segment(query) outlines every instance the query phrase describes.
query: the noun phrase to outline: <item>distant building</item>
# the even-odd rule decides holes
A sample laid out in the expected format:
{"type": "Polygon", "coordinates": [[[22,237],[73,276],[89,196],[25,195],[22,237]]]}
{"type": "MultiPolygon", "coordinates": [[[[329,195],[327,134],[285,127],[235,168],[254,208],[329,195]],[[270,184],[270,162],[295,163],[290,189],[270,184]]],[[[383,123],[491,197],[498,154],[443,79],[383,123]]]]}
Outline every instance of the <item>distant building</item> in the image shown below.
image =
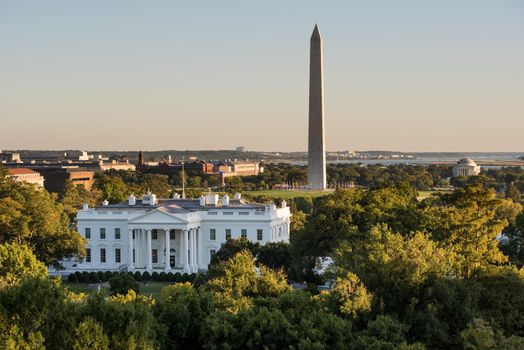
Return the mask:
{"type": "Polygon", "coordinates": [[[0,163],[19,163],[23,162],[21,160],[20,154],[15,152],[11,153],[3,153],[1,150],[0,152],[0,163]]]}
{"type": "Polygon", "coordinates": [[[90,191],[94,183],[94,178],[95,172],[76,167],[71,168],[53,167],[43,167],[37,169],[41,173],[45,180],[44,185],[45,189],[50,192],[61,193],[65,191],[67,181],[70,181],[74,186],[83,185],[86,190],[90,191]]]}
{"type": "Polygon", "coordinates": [[[37,185],[44,188],[44,178],[37,172],[27,168],[9,168],[8,171],[7,177],[11,178],[16,181],[29,183],[37,185]]]}
{"type": "Polygon", "coordinates": [[[246,148],[243,146],[238,146],[237,148],[236,146],[236,151],[239,152],[246,152],[246,148]]]}
{"type": "Polygon", "coordinates": [[[473,160],[465,158],[464,158],[460,160],[453,166],[452,172],[453,170],[453,177],[468,176],[475,176],[479,175],[481,167],[476,164],[473,160]]]}
{"type": "Polygon", "coordinates": [[[106,162],[101,161],[100,160],[99,165],[101,171],[105,171],[113,169],[114,170],[124,170],[135,171],[136,169],[135,165],[128,162],[128,161],[124,162],[120,162],[113,160],[114,161],[106,162]]]}

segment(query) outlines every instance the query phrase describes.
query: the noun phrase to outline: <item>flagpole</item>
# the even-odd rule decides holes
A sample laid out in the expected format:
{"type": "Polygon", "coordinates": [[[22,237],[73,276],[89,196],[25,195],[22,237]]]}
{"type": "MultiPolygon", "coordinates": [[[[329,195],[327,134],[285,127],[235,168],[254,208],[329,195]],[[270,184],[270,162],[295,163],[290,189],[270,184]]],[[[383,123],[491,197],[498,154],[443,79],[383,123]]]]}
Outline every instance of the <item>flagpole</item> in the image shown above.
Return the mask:
{"type": "Polygon", "coordinates": [[[183,155],[182,160],[182,199],[184,199],[186,198],[185,189],[185,170],[184,168],[185,158],[183,155]]]}

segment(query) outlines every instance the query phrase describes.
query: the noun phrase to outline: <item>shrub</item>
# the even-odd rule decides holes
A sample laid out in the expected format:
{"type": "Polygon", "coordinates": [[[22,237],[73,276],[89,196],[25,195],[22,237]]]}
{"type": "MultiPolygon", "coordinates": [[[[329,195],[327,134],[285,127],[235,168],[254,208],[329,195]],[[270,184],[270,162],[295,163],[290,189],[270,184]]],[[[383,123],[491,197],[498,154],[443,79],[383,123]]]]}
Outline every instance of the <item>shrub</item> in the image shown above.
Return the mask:
{"type": "Polygon", "coordinates": [[[92,273],[89,273],[89,282],[94,283],[98,283],[100,281],[98,273],[94,272],[90,272],[92,273]]]}
{"type": "Polygon", "coordinates": [[[181,282],[186,283],[184,282],[189,282],[189,275],[188,273],[184,273],[182,276],[181,282]]]}
{"type": "Polygon", "coordinates": [[[75,274],[78,282],[79,280],[79,282],[82,281],[82,273],[80,271],[76,271],[75,274]]]}
{"type": "Polygon", "coordinates": [[[188,282],[189,282],[193,283],[197,276],[197,274],[195,273],[191,273],[188,278],[188,282]]]}
{"type": "Polygon", "coordinates": [[[83,271],[81,275],[80,281],[84,283],[89,283],[90,279],[89,278],[89,273],[85,271],[83,271]]]}
{"type": "Polygon", "coordinates": [[[147,271],[145,271],[142,276],[142,278],[144,281],[148,281],[151,280],[151,274],[147,271]]]}
{"type": "Polygon", "coordinates": [[[104,274],[105,276],[103,277],[105,277],[104,281],[108,281],[115,275],[119,273],[115,271],[114,272],[110,271],[106,271],[104,274]]]}
{"type": "Polygon", "coordinates": [[[141,282],[142,280],[142,274],[138,271],[137,270],[134,274],[134,280],[138,282],[141,282]]]}
{"type": "Polygon", "coordinates": [[[133,290],[138,293],[139,291],[139,284],[135,280],[135,279],[127,274],[120,274],[116,275],[110,279],[110,287],[112,295],[119,294],[127,294],[129,290],[133,290]]]}
{"type": "Polygon", "coordinates": [[[174,274],[174,282],[181,283],[182,281],[182,277],[181,273],[178,272],[174,274]]]}
{"type": "Polygon", "coordinates": [[[78,278],[76,274],[77,273],[72,273],[68,275],[68,282],[73,283],[74,283],[78,282],[78,278]]]}
{"type": "Polygon", "coordinates": [[[175,280],[175,274],[174,274],[171,272],[170,271],[167,275],[167,281],[174,282],[175,280]]]}
{"type": "Polygon", "coordinates": [[[165,272],[161,272],[159,275],[159,281],[167,281],[167,274],[165,272]]]}
{"type": "Polygon", "coordinates": [[[154,281],[159,281],[159,273],[155,271],[154,271],[151,276],[151,279],[154,281]]]}
{"type": "Polygon", "coordinates": [[[98,274],[99,281],[104,282],[106,282],[107,281],[105,273],[102,271],[100,271],[96,274],[98,274]]]}

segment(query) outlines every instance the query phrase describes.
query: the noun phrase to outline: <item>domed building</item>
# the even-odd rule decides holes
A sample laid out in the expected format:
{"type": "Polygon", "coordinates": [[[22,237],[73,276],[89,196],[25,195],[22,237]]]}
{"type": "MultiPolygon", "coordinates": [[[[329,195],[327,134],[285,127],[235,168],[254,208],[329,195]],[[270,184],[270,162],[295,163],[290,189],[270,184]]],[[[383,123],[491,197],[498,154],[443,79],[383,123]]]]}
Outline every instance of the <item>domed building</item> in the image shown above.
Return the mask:
{"type": "Polygon", "coordinates": [[[472,159],[464,158],[458,161],[456,165],[453,166],[453,175],[454,177],[465,176],[475,176],[479,175],[481,167],[476,164],[472,159]]]}

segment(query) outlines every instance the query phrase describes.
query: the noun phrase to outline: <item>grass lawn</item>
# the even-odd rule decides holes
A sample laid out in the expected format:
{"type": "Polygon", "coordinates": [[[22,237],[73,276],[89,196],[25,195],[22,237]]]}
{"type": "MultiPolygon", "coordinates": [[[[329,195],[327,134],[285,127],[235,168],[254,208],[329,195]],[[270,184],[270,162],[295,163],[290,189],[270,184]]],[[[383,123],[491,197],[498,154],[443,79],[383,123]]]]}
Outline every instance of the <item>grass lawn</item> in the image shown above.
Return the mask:
{"type": "Polygon", "coordinates": [[[439,193],[450,193],[453,191],[436,191],[432,190],[434,191],[418,191],[418,194],[417,199],[420,201],[427,198],[439,193]]]}
{"type": "Polygon", "coordinates": [[[147,296],[151,296],[155,298],[155,299],[159,297],[160,295],[160,290],[164,287],[168,285],[174,284],[174,282],[165,282],[153,281],[149,281],[146,285],[140,284],[140,293],[147,296]]]}
{"type": "MultiPolygon", "coordinates": [[[[141,294],[158,298],[160,294],[160,290],[165,286],[175,283],[173,282],[168,282],[150,281],[146,284],[140,283],[139,289],[141,294]]],[[[87,293],[92,293],[97,291],[96,284],[89,284],[89,286],[84,283],[77,283],[63,282],[63,285],[68,287],[70,291],[80,293],[78,292],[87,293]]],[[[101,286],[101,290],[109,294],[109,287],[105,287],[101,286]]]]}
{"type": "Polygon", "coordinates": [[[288,199],[298,197],[309,197],[313,198],[326,195],[332,193],[334,190],[318,191],[312,191],[290,190],[261,190],[259,191],[243,191],[244,194],[252,196],[264,196],[272,198],[281,198],[288,199]]]}

